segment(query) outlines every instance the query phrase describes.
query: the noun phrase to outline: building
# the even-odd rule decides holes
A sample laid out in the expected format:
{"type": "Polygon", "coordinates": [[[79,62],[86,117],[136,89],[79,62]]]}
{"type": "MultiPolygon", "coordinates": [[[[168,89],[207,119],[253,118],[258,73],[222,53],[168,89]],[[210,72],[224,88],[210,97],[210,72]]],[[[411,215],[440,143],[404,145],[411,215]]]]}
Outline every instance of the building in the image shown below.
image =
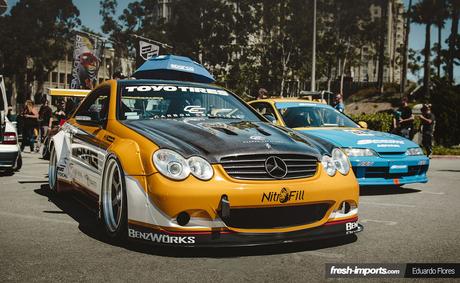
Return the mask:
{"type": "MultiPolygon", "coordinates": [[[[405,26],[404,21],[404,6],[402,0],[392,0],[388,2],[386,17],[386,23],[385,52],[386,61],[385,59],[383,82],[398,83],[401,83],[402,61],[402,52],[404,41],[405,26]]],[[[371,46],[363,46],[360,51],[362,64],[351,69],[351,74],[353,81],[360,82],[377,82],[378,68],[378,50],[377,50],[371,46]]],[[[383,16],[385,16],[381,6],[373,3],[370,7],[371,21],[380,21],[383,16]]]]}

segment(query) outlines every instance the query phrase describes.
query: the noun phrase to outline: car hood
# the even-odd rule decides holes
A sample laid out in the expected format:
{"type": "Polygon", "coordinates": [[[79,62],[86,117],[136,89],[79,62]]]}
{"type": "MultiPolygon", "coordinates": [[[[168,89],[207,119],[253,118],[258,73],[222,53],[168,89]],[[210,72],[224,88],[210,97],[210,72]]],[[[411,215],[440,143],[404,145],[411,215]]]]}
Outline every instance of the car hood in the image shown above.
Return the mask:
{"type": "Polygon", "coordinates": [[[315,136],[328,141],[339,147],[368,148],[372,149],[378,152],[404,152],[409,148],[418,146],[417,144],[409,140],[399,136],[387,133],[357,128],[323,128],[319,129],[294,129],[306,135],[315,136]]]}
{"type": "Polygon", "coordinates": [[[314,156],[318,159],[326,150],[314,140],[299,135],[293,131],[263,122],[251,122],[238,120],[222,119],[182,118],[182,119],[146,120],[125,120],[123,124],[149,139],[161,148],[168,148],[180,153],[187,158],[194,155],[202,156],[212,163],[218,163],[222,157],[234,155],[271,154],[308,154],[314,156]]]}

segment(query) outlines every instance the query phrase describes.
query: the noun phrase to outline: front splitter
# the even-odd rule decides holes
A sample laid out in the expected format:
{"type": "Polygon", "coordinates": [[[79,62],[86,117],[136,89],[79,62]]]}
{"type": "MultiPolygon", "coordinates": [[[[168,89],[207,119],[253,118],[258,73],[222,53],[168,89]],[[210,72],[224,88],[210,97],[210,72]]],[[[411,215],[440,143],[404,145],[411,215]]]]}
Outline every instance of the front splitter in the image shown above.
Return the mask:
{"type": "Polygon", "coordinates": [[[128,229],[128,235],[130,239],[137,240],[147,243],[158,245],[189,247],[239,247],[248,246],[271,245],[310,241],[331,238],[342,237],[363,231],[363,226],[357,222],[356,218],[349,221],[326,222],[328,223],[318,227],[291,232],[277,233],[247,233],[235,232],[230,230],[226,231],[196,232],[172,232],[150,228],[130,223],[128,229]]]}

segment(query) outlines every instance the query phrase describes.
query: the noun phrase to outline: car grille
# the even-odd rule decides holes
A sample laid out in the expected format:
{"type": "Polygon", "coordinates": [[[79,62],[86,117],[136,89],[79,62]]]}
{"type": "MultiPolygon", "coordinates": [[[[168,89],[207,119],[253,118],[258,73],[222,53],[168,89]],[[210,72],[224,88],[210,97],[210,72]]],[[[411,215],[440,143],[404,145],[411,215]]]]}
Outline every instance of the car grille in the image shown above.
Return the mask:
{"type": "Polygon", "coordinates": [[[364,174],[360,175],[356,167],[353,167],[353,171],[358,178],[382,178],[391,179],[411,176],[415,176],[423,174],[428,170],[428,165],[418,165],[414,166],[408,166],[408,173],[389,173],[389,167],[369,167],[364,169],[364,174]]]}
{"type": "Polygon", "coordinates": [[[318,203],[316,204],[289,206],[272,207],[262,208],[231,208],[229,217],[222,218],[224,222],[228,227],[248,229],[255,229],[278,228],[298,226],[309,224],[319,221],[324,217],[330,206],[328,203],[318,203]]]}
{"type": "Polygon", "coordinates": [[[304,178],[314,176],[317,170],[317,159],[313,156],[307,155],[285,154],[272,155],[266,154],[257,154],[253,155],[247,155],[229,156],[221,158],[220,162],[223,167],[229,176],[236,179],[251,180],[269,180],[276,179],[268,174],[265,167],[265,162],[267,158],[274,156],[281,158],[287,164],[287,175],[281,179],[293,179],[304,178]]]}

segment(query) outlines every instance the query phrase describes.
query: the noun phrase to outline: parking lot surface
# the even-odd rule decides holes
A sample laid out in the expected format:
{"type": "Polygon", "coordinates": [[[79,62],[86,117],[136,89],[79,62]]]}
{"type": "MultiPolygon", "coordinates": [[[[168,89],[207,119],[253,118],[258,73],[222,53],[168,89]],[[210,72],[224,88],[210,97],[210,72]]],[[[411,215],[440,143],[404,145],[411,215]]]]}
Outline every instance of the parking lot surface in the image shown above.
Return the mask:
{"type": "Polygon", "coordinates": [[[420,262],[460,262],[460,159],[433,159],[428,173],[430,180],[427,184],[408,185],[402,188],[361,188],[360,223],[366,227],[363,232],[351,238],[277,246],[244,248],[212,249],[186,249],[149,247],[132,244],[114,244],[107,239],[98,225],[95,215],[86,209],[82,203],[70,196],[56,198],[49,195],[47,188],[47,161],[39,159],[38,154],[24,153],[24,165],[21,171],[13,175],[2,174],[0,178],[0,281],[125,281],[129,280],[148,281],[245,281],[325,281],[325,263],[397,263],[420,262]]]}

